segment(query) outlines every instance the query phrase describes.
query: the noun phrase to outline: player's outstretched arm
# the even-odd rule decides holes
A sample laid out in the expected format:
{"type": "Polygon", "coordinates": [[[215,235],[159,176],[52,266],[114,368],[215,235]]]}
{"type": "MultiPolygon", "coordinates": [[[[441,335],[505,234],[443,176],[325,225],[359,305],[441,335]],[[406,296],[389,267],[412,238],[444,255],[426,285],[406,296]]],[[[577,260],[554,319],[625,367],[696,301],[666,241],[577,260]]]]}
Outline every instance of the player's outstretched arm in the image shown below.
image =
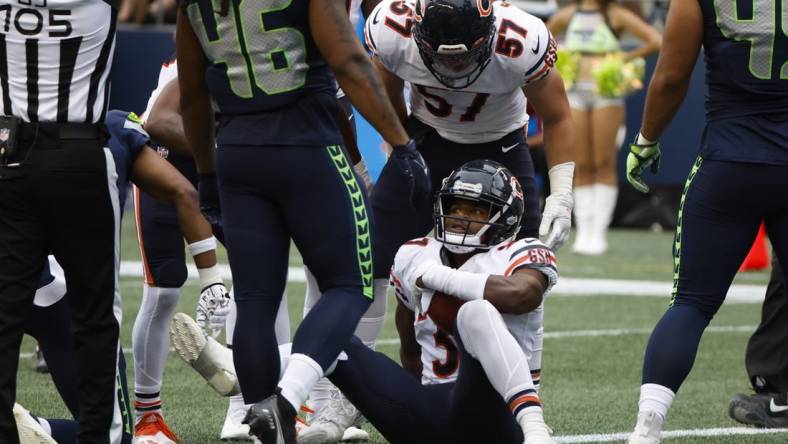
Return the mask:
{"type": "Polygon", "coordinates": [[[205,73],[206,65],[204,52],[197,38],[183,9],[179,8],[176,27],[176,50],[178,66],[178,78],[180,93],[180,105],[182,116],[184,132],[195,159],[198,172],[202,174],[215,172],[214,157],[215,146],[214,129],[214,118],[211,106],[210,95],[205,82],[205,73]]]}
{"type": "Polygon", "coordinates": [[[187,140],[183,125],[183,119],[180,110],[180,89],[178,79],[172,79],[161,91],[148,115],[146,116],[145,129],[151,136],[155,140],[163,144],[183,156],[192,157],[192,151],[187,140]]]}
{"type": "Polygon", "coordinates": [[[382,79],[386,89],[387,94],[402,124],[404,124],[407,118],[407,108],[404,97],[404,81],[392,73],[388,71],[378,57],[373,55],[372,59],[375,66],[382,79]]]}
{"type": "Polygon", "coordinates": [[[691,74],[696,62],[703,38],[703,16],[699,3],[695,0],[673,0],[670,5],[658,61],[648,89],[640,135],[651,141],[657,141],[674,116],[685,97],[689,86],[691,74]]]}
{"type": "Polygon", "coordinates": [[[415,313],[406,307],[403,303],[398,300],[395,316],[395,322],[400,338],[400,358],[402,365],[406,370],[417,378],[421,377],[422,372],[421,353],[421,349],[415,337],[414,324],[415,313]]]}
{"type": "Polygon", "coordinates": [[[550,248],[558,250],[568,237],[571,225],[571,213],[573,206],[574,153],[575,137],[574,126],[563,82],[556,69],[551,69],[545,77],[527,84],[522,90],[536,112],[543,120],[543,138],[551,188],[551,193],[546,200],[539,231],[539,235],[550,248]]]}
{"type": "Polygon", "coordinates": [[[309,11],[310,28],[319,50],[333,71],[338,82],[353,104],[361,113],[378,131],[386,142],[393,145],[405,145],[409,139],[390,102],[380,78],[370,59],[364,50],[354,32],[347,17],[344,0],[310,0],[309,11]]]}
{"type": "MultiPolygon", "coordinates": [[[[130,176],[131,181],[143,191],[159,202],[173,205],[176,210],[178,223],[186,241],[190,244],[213,237],[211,226],[200,212],[197,191],[188,180],[173,166],[157,154],[151,147],[147,146],[140,153],[133,164],[130,176]]],[[[216,264],[215,250],[211,250],[209,254],[195,256],[195,263],[198,268],[207,268],[216,264]]]]}

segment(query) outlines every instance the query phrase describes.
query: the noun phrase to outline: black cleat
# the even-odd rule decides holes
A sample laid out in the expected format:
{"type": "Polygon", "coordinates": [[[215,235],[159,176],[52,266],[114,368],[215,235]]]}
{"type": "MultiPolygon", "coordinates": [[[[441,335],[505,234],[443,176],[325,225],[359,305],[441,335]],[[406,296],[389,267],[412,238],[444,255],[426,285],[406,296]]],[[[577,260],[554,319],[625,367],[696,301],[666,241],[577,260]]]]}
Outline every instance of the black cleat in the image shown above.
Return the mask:
{"type": "Polygon", "coordinates": [[[250,428],[250,435],[257,437],[264,444],[296,444],[295,419],[296,414],[295,410],[287,400],[279,394],[278,388],[275,394],[253,405],[248,411],[243,421],[244,424],[248,424],[250,428]]]}
{"type": "Polygon", "coordinates": [[[736,394],[731,400],[729,404],[729,414],[731,418],[741,423],[762,428],[784,428],[788,427],[788,403],[785,396],[766,393],[756,393],[751,395],[743,394],[736,394]]]}

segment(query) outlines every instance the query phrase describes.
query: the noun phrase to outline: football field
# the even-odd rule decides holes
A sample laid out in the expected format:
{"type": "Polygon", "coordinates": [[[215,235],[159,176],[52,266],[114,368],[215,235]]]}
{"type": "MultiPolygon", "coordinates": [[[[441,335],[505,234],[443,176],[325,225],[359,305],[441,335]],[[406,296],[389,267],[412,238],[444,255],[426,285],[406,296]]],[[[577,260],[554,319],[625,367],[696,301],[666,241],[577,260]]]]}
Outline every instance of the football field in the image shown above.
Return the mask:
{"type": "MultiPolygon", "coordinates": [[[[622,442],[634,425],[644,349],[651,330],[667,306],[672,272],[671,233],[615,230],[610,235],[610,250],[604,257],[576,257],[566,247],[558,253],[560,277],[567,278],[546,301],[544,350],[542,372],[542,395],[547,423],[553,428],[558,441],[565,443],[598,442],[622,442]]],[[[759,321],[763,290],[768,279],[767,271],[739,275],[736,280],[735,297],[723,306],[704,336],[693,371],[676,398],[664,428],[667,443],[775,443],[788,441],[788,431],[775,432],[742,427],[727,416],[728,401],[733,394],[750,390],[744,366],[745,343],[759,321]]],[[[226,401],[213,393],[191,369],[171,353],[166,369],[162,398],[165,418],[183,443],[216,443],[226,410],[226,401]]],[[[57,395],[49,375],[34,373],[34,342],[25,338],[18,380],[18,401],[40,417],[67,417],[68,413],[57,395]]],[[[133,217],[126,214],[123,232],[122,258],[125,265],[121,283],[124,312],[121,339],[131,365],[131,330],[141,297],[143,279],[135,273],[139,268],[139,254],[133,217]]],[[[301,263],[297,252],[292,250],[288,296],[293,332],[301,315],[304,285],[299,274],[301,263]]],[[[390,294],[388,316],[378,349],[393,357],[397,357],[398,341],[393,321],[394,297],[390,294]]],[[[199,291],[196,279],[190,279],[184,289],[178,310],[193,315],[199,291]]],[[[367,424],[375,443],[387,442],[367,424]]],[[[133,370],[130,364],[128,379],[133,393],[133,370]]]]}

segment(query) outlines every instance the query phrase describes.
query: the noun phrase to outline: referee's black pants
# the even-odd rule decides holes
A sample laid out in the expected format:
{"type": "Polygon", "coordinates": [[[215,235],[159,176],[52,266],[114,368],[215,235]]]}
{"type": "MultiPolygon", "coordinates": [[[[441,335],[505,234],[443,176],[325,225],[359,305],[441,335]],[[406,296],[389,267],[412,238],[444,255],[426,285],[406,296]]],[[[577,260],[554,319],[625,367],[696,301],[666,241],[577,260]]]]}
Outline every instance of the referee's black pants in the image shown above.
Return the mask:
{"type": "Polygon", "coordinates": [[[47,253],[51,251],[64,269],[70,297],[71,321],[79,374],[79,443],[106,443],[116,441],[110,434],[111,424],[121,412],[115,412],[116,375],[120,318],[120,299],[117,280],[119,249],[120,210],[118,203],[117,174],[111,154],[105,147],[106,132],[97,126],[70,127],[47,124],[41,126],[27,124],[21,134],[19,159],[23,165],[16,167],[0,167],[0,443],[19,443],[11,408],[15,400],[18,361],[23,330],[33,305],[33,298],[47,253]]]}
{"type": "Polygon", "coordinates": [[[753,387],[757,392],[768,393],[785,393],[788,389],[788,294],[784,274],[776,255],[773,256],[772,263],[772,270],[771,275],[762,309],[762,318],[758,327],[749,340],[746,352],[746,368],[753,387]]]}

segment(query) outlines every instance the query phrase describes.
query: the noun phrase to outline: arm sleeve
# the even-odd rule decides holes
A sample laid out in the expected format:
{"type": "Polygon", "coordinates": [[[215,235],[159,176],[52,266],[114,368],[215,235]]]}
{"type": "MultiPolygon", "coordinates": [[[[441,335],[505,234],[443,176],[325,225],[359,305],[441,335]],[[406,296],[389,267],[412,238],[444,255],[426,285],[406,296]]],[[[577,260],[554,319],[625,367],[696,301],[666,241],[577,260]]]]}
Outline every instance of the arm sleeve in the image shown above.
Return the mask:
{"type": "Polygon", "coordinates": [[[394,286],[395,295],[406,307],[418,314],[420,304],[421,290],[409,284],[407,278],[409,272],[413,267],[417,265],[419,254],[428,243],[428,238],[409,241],[400,247],[395,257],[394,262],[390,271],[390,285],[394,286]]]}
{"type": "Polygon", "coordinates": [[[529,26],[529,32],[526,38],[526,45],[525,70],[523,80],[523,85],[539,80],[545,77],[555,64],[557,59],[556,50],[556,42],[544,23],[537,19],[531,22],[533,26],[529,26]]]}

